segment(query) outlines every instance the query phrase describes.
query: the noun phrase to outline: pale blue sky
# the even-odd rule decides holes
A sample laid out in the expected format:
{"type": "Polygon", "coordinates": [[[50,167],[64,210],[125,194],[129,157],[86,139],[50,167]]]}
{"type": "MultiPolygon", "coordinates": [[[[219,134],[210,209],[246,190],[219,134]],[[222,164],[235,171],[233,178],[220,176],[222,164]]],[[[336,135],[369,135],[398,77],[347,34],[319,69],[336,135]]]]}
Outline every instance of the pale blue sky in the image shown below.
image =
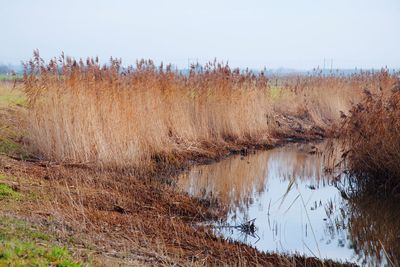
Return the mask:
{"type": "Polygon", "coordinates": [[[32,54],[33,49],[38,48],[45,58],[58,55],[63,51],[67,54],[75,57],[98,56],[105,61],[110,56],[121,57],[125,63],[130,64],[138,58],[151,58],[157,62],[161,61],[174,63],[181,67],[187,67],[188,58],[197,59],[202,62],[216,58],[220,60],[229,60],[230,65],[237,67],[261,68],[265,66],[271,68],[285,67],[305,69],[323,65],[323,58],[333,59],[333,67],[348,68],[357,67],[400,67],[400,0],[295,0],[271,1],[267,0],[229,1],[219,0],[185,1],[171,0],[127,1],[71,0],[67,1],[47,0],[1,0],[0,11],[0,63],[18,63],[29,58],[32,54]]]}

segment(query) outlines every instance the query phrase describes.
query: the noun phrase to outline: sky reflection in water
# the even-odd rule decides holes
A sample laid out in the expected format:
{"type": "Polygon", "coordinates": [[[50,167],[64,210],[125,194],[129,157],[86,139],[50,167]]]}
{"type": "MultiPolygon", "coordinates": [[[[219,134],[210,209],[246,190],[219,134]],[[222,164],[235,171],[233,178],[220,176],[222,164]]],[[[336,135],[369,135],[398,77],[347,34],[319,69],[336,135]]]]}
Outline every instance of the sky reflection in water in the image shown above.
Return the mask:
{"type": "MultiPolygon", "coordinates": [[[[262,251],[293,252],[314,256],[371,265],[385,264],[384,253],[372,240],[379,241],[380,237],[373,236],[360,238],[358,233],[367,233],[372,222],[360,223],[363,216],[355,216],[367,210],[359,210],[357,201],[347,200],[347,195],[339,190],[351,191],[346,178],[330,172],[333,166],[340,160],[341,150],[338,144],[325,142],[318,144],[294,144],[245,156],[238,155],[214,164],[194,167],[188,172],[181,175],[178,180],[178,187],[197,197],[208,199],[217,199],[221,205],[227,208],[226,219],[222,224],[234,226],[255,218],[256,233],[253,237],[234,228],[218,227],[216,231],[226,237],[253,245],[262,251]],[[351,210],[358,210],[352,215],[351,210]]],[[[398,253],[398,245],[386,245],[394,251],[390,251],[393,262],[398,253]]],[[[399,237],[399,227],[386,226],[393,230],[394,240],[399,237]]],[[[395,212],[389,211],[390,216],[395,212]]],[[[382,237],[383,242],[387,241],[382,237]]]]}

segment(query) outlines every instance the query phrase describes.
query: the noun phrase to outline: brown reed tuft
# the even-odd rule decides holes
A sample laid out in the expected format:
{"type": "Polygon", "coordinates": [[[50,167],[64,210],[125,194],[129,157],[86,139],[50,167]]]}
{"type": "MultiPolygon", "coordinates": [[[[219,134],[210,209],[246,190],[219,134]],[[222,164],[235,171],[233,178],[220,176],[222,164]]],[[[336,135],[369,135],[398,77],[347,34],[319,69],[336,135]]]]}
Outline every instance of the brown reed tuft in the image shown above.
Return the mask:
{"type": "Polygon", "coordinates": [[[383,73],[380,79],[383,83],[379,88],[378,93],[374,93],[367,89],[364,90],[364,98],[362,102],[354,105],[348,117],[344,120],[343,134],[344,140],[350,150],[346,153],[347,164],[351,172],[360,182],[362,188],[369,189],[381,193],[400,196],[400,89],[399,78],[383,73]],[[392,90],[385,90],[385,88],[392,88],[392,90]]]}
{"type": "Polygon", "coordinates": [[[238,70],[231,70],[228,66],[214,62],[203,67],[193,66],[189,74],[185,75],[173,70],[171,66],[157,68],[152,61],[139,60],[134,67],[123,69],[119,60],[111,59],[110,64],[102,66],[96,60],[90,59],[77,61],[63,56],[58,59],[52,59],[46,66],[36,51],[34,59],[26,65],[26,73],[24,78],[25,90],[29,100],[29,111],[26,122],[30,142],[37,152],[49,159],[62,162],[96,163],[103,166],[146,167],[156,160],[175,162],[175,156],[183,153],[192,154],[207,153],[206,149],[226,147],[230,143],[239,143],[260,142],[268,140],[270,123],[267,115],[271,109],[269,104],[267,78],[262,75],[256,76],[249,72],[242,73],[238,70]]]}

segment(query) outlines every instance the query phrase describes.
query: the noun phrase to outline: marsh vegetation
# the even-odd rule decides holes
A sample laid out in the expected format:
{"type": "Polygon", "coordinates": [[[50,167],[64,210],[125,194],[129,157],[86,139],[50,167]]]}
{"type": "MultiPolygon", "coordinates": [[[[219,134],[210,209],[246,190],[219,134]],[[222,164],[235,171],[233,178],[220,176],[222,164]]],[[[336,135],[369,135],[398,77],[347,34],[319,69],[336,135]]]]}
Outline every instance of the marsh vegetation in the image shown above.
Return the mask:
{"type": "Polygon", "coordinates": [[[26,136],[34,152],[46,159],[58,162],[88,164],[116,168],[149,168],[160,162],[172,165],[198,157],[216,157],[220,154],[243,147],[276,143],[276,139],[289,138],[313,139],[331,135],[341,122],[341,112],[346,115],[354,103],[358,103],[363,96],[363,88],[369,88],[373,92],[379,89],[387,91],[395,77],[384,70],[376,73],[364,73],[352,76],[316,75],[283,78],[278,88],[271,83],[264,73],[254,73],[231,68],[225,64],[214,62],[202,66],[194,64],[189,74],[184,74],[168,66],[155,66],[152,61],[138,61],[135,67],[122,68],[120,60],[111,59],[108,65],[100,65],[97,59],[76,60],[66,57],[54,58],[46,65],[37,52],[34,59],[25,65],[24,88],[28,104],[24,118],[26,136]]]}
{"type": "MultiPolygon", "coordinates": [[[[85,258],[84,262],[145,264],[152,265],[224,265],[339,266],[343,264],[321,258],[331,258],[344,261],[354,259],[321,253],[311,246],[323,247],[313,235],[308,235],[305,242],[310,249],[301,250],[294,246],[275,255],[271,246],[253,248],[238,239],[230,240],[218,235],[208,223],[222,222],[238,226],[251,219],[247,211],[266,196],[273,196],[267,185],[279,180],[274,190],[283,189],[281,199],[289,213],[298,204],[305,203],[294,210],[308,210],[310,203],[291,193],[296,187],[303,196],[325,189],[339,198],[339,204],[325,200],[312,211],[325,212],[324,218],[318,215],[315,220],[327,219],[329,209],[331,226],[325,220],[317,223],[338,236],[352,236],[341,241],[350,242],[355,255],[365,255],[356,261],[397,263],[398,248],[391,238],[382,238],[378,217],[358,200],[367,193],[372,196],[377,190],[389,199],[398,196],[400,129],[398,75],[385,69],[375,72],[362,72],[352,75],[323,74],[317,71],[303,76],[268,77],[262,72],[255,73],[231,68],[226,64],[214,62],[204,65],[193,65],[187,74],[166,65],[156,66],[151,60],[140,60],[135,66],[124,67],[119,59],[102,66],[97,59],[77,60],[63,56],[44,62],[36,51],[33,59],[26,63],[23,82],[15,81],[0,86],[0,130],[1,174],[8,179],[0,181],[2,191],[0,217],[11,211],[25,220],[38,220],[54,232],[61,233],[59,240],[80,248],[90,255],[97,255],[95,260],[85,258]],[[285,148],[253,155],[254,150],[276,147],[295,141],[308,142],[329,138],[339,138],[343,150],[333,149],[337,162],[326,164],[321,145],[304,146],[300,152],[285,148]],[[356,182],[351,192],[336,185],[344,171],[346,179],[356,182]],[[376,227],[370,237],[361,235],[369,227],[376,227]],[[372,222],[368,225],[361,218],[371,213],[372,222]],[[233,211],[244,220],[233,221],[233,211]],[[202,168],[198,164],[220,161],[202,168]],[[29,198],[14,197],[21,195],[34,195],[29,198]],[[328,209],[343,205],[350,208],[328,209]],[[334,230],[339,224],[347,227],[334,230]],[[351,212],[344,218],[342,211],[351,212]],[[240,154],[222,161],[232,154],[240,154]],[[297,251],[305,255],[289,254],[297,251]]],[[[301,226],[311,230],[315,223],[307,219],[301,226]]],[[[281,231],[280,214],[276,218],[274,231],[281,231]]],[[[398,230],[388,222],[388,229],[396,235],[398,230]]],[[[394,220],[387,210],[388,221],[394,220]]],[[[261,215],[253,223],[256,228],[261,215]]],[[[83,255],[73,250],[72,255],[83,255]]]]}

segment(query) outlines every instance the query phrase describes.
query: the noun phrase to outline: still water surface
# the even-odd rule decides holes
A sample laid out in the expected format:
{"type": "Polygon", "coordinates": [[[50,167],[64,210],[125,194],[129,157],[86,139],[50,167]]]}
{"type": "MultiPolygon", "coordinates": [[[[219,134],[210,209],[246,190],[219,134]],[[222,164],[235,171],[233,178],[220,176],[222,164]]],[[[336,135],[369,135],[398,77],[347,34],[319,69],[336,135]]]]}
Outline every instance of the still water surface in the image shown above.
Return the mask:
{"type": "Polygon", "coordinates": [[[400,252],[400,209],[396,203],[374,199],[355,193],[354,183],[337,168],[333,168],[340,160],[341,150],[338,144],[330,142],[315,144],[294,144],[245,156],[238,155],[210,165],[196,166],[178,178],[178,186],[193,196],[215,202],[226,209],[223,221],[213,223],[216,232],[224,237],[246,243],[263,251],[306,254],[305,255],[357,263],[363,266],[375,266],[398,265],[400,252]],[[239,227],[249,225],[244,223],[254,219],[255,229],[239,227]]]}

